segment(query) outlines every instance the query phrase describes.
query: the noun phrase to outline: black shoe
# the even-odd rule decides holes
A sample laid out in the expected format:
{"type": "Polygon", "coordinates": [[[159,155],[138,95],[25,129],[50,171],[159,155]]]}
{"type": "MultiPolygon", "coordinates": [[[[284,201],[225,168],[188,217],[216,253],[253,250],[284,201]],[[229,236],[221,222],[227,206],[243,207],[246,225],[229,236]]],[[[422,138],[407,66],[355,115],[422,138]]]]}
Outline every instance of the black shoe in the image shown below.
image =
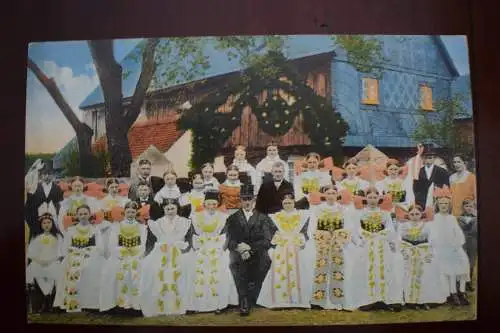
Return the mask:
{"type": "Polygon", "coordinates": [[[420,308],[426,311],[430,310],[432,308],[427,304],[422,304],[421,303],[420,308]]]}
{"type": "Polygon", "coordinates": [[[240,316],[248,316],[249,314],[249,305],[248,300],[247,298],[243,298],[240,303],[240,316]]]}
{"type": "Polygon", "coordinates": [[[417,309],[417,305],[412,303],[409,303],[405,304],[405,308],[406,307],[409,309],[413,309],[411,310],[417,309]]]}
{"type": "Polygon", "coordinates": [[[214,313],[216,314],[214,315],[218,315],[222,314],[222,310],[218,309],[217,310],[216,309],[214,313]]]}
{"type": "Polygon", "coordinates": [[[461,304],[460,300],[457,294],[455,293],[450,296],[450,303],[455,306],[460,306],[461,304]]]}
{"type": "Polygon", "coordinates": [[[401,312],[402,310],[402,305],[398,304],[389,304],[391,305],[387,305],[387,309],[392,312],[401,312]]]}
{"type": "Polygon", "coordinates": [[[458,296],[460,304],[461,305],[465,306],[470,305],[470,302],[468,301],[465,293],[459,293],[458,296]]]}
{"type": "Polygon", "coordinates": [[[471,282],[467,282],[466,285],[466,291],[469,292],[473,292],[474,290],[474,289],[471,282]]]}

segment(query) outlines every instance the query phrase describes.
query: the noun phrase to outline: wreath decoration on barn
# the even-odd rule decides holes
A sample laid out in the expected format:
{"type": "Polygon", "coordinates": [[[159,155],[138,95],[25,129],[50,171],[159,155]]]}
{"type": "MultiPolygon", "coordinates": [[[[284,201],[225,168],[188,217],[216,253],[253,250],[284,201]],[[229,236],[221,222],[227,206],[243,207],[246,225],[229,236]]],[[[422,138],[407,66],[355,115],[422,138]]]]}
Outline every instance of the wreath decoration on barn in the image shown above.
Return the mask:
{"type": "Polygon", "coordinates": [[[235,129],[240,125],[243,109],[249,106],[256,117],[260,127],[265,133],[275,137],[283,136],[291,129],[297,117],[301,116],[303,120],[303,131],[311,140],[314,150],[324,156],[338,156],[341,152],[341,148],[349,127],[339,113],[335,111],[325,98],[316,94],[314,90],[307,85],[305,78],[301,77],[293,65],[289,64],[281,52],[268,52],[265,63],[252,66],[233,78],[225,85],[212,92],[188,110],[184,111],[178,122],[178,128],[182,130],[192,130],[192,143],[193,151],[191,159],[192,168],[198,168],[207,161],[212,161],[220,149],[230,137],[235,129]],[[231,110],[226,113],[218,112],[219,108],[227,102],[230,96],[236,96],[231,110]],[[258,97],[264,91],[272,91],[281,93],[268,94],[265,100],[259,102],[258,97]]]}

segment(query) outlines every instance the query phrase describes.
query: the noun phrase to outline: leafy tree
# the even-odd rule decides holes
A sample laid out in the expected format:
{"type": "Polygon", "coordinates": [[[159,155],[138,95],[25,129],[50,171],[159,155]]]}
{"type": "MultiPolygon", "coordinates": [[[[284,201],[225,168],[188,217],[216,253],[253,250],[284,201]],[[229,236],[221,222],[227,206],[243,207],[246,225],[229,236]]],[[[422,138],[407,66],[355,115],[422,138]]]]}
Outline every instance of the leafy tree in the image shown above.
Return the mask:
{"type": "Polygon", "coordinates": [[[381,66],[386,62],[382,52],[384,46],[380,40],[361,35],[333,35],[331,38],[334,44],[342,47],[346,51],[348,62],[354,66],[357,71],[364,73],[371,73],[378,77],[382,76],[381,66]]]}
{"type": "Polygon", "coordinates": [[[411,138],[417,142],[424,142],[433,143],[445,149],[450,153],[461,153],[472,157],[473,149],[473,145],[461,131],[460,126],[456,121],[458,118],[469,117],[468,113],[464,106],[466,98],[466,94],[456,94],[449,98],[445,98],[435,101],[435,112],[421,111],[419,122],[411,138]]]}
{"type": "MultiPolygon", "coordinates": [[[[94,162],[90,169],[86,170],[88,177],[97,178],[108,177],[112,175],[110,168],[110,154],[104,150],[93,151],[92,155],[94,162]]],[[[73,151],[67,156],[63,162],[64,170],[64,176],[69,177],[79,176],[82,175],[82,171],[80,167],[80,156],[77,151],[73,151]]]]}

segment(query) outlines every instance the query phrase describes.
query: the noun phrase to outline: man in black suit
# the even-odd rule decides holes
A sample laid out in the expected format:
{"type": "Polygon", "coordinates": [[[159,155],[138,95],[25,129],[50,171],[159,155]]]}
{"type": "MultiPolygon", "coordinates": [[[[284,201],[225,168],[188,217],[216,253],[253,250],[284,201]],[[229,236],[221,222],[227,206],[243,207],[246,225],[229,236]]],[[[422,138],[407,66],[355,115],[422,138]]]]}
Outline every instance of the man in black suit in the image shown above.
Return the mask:
{"type": "Polygon", "coordinates": [[[230,252],[230,269],[236,284],[239,297],[240,311],[240,315],[247,316],[251,306],[255,305],[263,282],[271,264],[271,260],[267,252],[271,246],[271,240],[276,230],[273,223],[267,215],[260,213],[254,209],[254,186],[249,184],[242,186],[240,194],[242,207],[228,218],[226,225],[227,242],[227,246],[230,252]]]}
{"type": "Polygon", "coordinates": [[[143,159],[138,161],[138,173],[137,178],[133,179],[129,190],[129,199],[133,201],[137,200],[136,193],[137,195],[137,185],[140,183],[146,183],[150,188],[152,197],[164,186],[164,180],[160,177],[155,176],[151,176],[151,168],[152,166],[150,161],[143,159]]]}
{"type": "Polygon", "coordinates": [[[284,193],[293,193],[294,189],[292,184],[284,179],[284,173],[285,167],[282,162],[276,162],[272,167],[271,171],[272,175],[272,181],[267,181],[262,184],[257,195],[256,205],[256,209],[263,214],[272,214],[282,210],[282,204],[281,199],[284,193]]]}
{"type": "Polygon", "coordinates": [[[26,219],[31,231],[31,235],[41,232],[38,220],[38,209],[42,203],[53,204],[57,214],[59,213],[60,205],[61,201],[64,199],[62,189],[53,181],[53,170],[51,161],[44,161],[43,167],[39,172],[39,177],[40,181],[37,186],[35,191],[32,193],[28,193],[25,208],[25,213],[26,219]]]}
{"type": "MultiPolygon", "coordinates": [[[[135,202],[141,207],[149,204],[149,218],[152,220],[156,220],[164,216],[164,211],[156,201],[155,202],[151,193],[149,185],[145,182],[139,182],[136,186],[136,198],[135,202]]],[[[145,255],[149,254],[154,247],[156,241],[156,237],[151,232],[150,228],[147,228],[147,237],[145,255]]]]}
{"type": "Polygon", "coordinates": [[[430,148],[426,148],[422,155],[424,162],[424,166],[420,169],[418,177],[413,183],[413,188],[416,204],[424,208],[426,207],[429,188],[430,188],[432,184],[436,187],[450,186],[449,181],[449,173],[444,169],[434,164],[436,155],[430,148]]]}

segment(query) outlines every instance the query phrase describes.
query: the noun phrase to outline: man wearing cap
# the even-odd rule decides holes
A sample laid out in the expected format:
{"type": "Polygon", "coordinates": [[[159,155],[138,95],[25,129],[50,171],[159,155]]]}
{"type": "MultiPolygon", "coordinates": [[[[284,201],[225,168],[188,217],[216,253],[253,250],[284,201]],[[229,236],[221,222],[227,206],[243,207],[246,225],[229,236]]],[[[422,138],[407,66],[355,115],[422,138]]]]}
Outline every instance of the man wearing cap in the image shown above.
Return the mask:
{"type": "Polygon", "coordinates": [[[270,218],[254,209],[254,186],[250,184],[241,186],[240,196],[241,200],[241,208],[229,217],[226,224],[227,232],[227,245],[230,252],[230,269],[233,275],[236,285],[239,297],[240,311],[240,315],[247,316],[251,306],[255,305],[258,296],[264,279],[271,264],[271,260],[268,254],[271,243],[272,236],[276,230],[270,218]]]}
{"type": "Polygon", "coordinates": [[[155,176],[151,176],[151,172],[152,166],[150,161],[145,159],[141,159],[138,163],[137,175],[135,179],[133,179],[129,191],[129,199],[132,201],[137,201],[137,187],[139,183],[146,183],[150,188],[151,194],[154,198],[154,196],[164,185],[164,180],[160,177],[155,176]]]}
{"type": "Polygon", "coordinates": [[[38,209],[43,203],[52,204],[56,210],[56,213],[59,213],[60,205],[61,201],[64,199],[62,189],[53,181],[53,169],[50,161],[44,161],[43,166],[39,172],[39,177],[40,181],[37,185],[33,193],[28,193],[25,209],[26,219],[32,235],[41,232],[39,223],[36,223],[38,218],[38,209]]]}
{"type": "Polygon", "coordinates": [[[414,180],[413,185],[413,189],[415,196],[415,202],[422,207],[427,207],[432,205],[432,203],[429,199],[429,190],[432,191],[431,187],[438,187],[449,186],[449,173],[443,168],[434,164],[436,155],[429,147],[424,147],[424,150],[422,154],[424,164],[420,169],[417,179],[414,180]]]}

